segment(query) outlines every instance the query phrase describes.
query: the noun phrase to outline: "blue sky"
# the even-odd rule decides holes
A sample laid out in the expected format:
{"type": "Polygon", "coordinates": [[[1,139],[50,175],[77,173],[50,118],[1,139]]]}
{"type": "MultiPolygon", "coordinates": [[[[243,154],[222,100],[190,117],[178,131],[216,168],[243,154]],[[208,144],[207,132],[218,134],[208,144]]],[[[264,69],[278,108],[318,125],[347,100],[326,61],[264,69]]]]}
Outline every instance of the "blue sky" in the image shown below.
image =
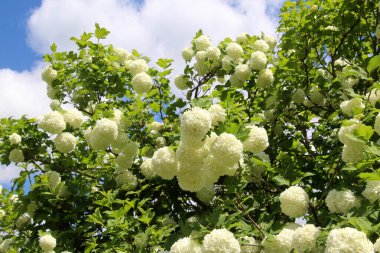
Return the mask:
{"type": "Polygon", "coordinates": [[[28,18],[33,8],[37,8],[41,4],[41,0],[0,0],[0,27],[2,39],[0,41],[0,68],[10,68],[16,70],[22,70],[30,68],[33,62],[41,58],[40,55],[37,54],[28,46],[26,37],[27,33],[27,26],[26,26],[28,18]]]}
{"type": "MultiPolygon", "coordinates": [[[[37,117],[50,111],[49,105],[51,101],[46,97],[46,85],[41,79],[41,72],[45,65],[41,57],[50,51],[49,47],[54,41],[58,46],[58,50],[75,50],[75,45],[68,38],[93,31],[96,22],[111,31],[106,43],[111,43],[116,47],[120,47],[130,51],[135,48],[141,53],[149,57],[154,61],[161,57],[174,58],[174,74],[179,74],[185,65],[181,55],[182,49],[188,46],[196,32],[200,29],[208,36],[215,45],[221,40],[227,37],[233,38],[242,32],[253,34],[263,33],[275,36],[275,30],[278,24],[278,12],[283,0],[145,0],[142,5],[140,0],[0,0],[0,118],[12,116],[16,118],[26,114],[30,117],[37,117]]],[[[0,165],[0,184],[8,186],[11,179],[18,175],[20,169],[14,165],[6,166],[0,165]]],[[[180,91],[174,89],[177,95],[181,95],[180,91]]]]}

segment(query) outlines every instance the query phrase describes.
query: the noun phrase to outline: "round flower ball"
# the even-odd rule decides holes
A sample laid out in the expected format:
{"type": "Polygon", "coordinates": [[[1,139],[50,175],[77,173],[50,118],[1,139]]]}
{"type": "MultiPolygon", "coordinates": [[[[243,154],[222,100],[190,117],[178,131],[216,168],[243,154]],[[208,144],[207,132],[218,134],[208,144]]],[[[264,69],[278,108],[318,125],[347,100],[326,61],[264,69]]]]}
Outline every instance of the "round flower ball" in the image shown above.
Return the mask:
{"type": "Polygon", "coordinates": [[[210,153],[219,164],[224,166],[229,167],[233,166],[238,163],[241,158],[243,154],[243,144],[232,134],[227,133],[223,133],[217,137],[211,145],[210,149],[210,153]]]}
{"type": "Polygon", "coordinates": [[[349,227],[344,228],[331,230],[327,238],[326,244],[325,253],[344,253],[348,252],[353,253],[374,253],[374,248],[371,242],[367,238],[365,233],[349,227]]]}
{"type": "Polygon", "coordinates": [[[63,131],[66,127],[66,125],[63,115],[56,111],[52,111],[48,113],[42,116],[43,117],[38,120],[38,126],[42,129],[52,134],[58,134],[63,131]]]}
{"type": "Polygon", "coordinates": [[[253,52],[251,55],[249,62],[250,67],[254,70],[261,70],[265,68],[267,63],[267,59],[266,54],[260,51],[255,51],[257,52],[253,52]]]}
{"type": "Polygon", "coordinates": [[[248,41],[248,34],[246,33],[240,33],[236,38],[236,42],[240,44],[244,44],[243,45],[247,43],[248,41]]]}
{"type": "Polygon", "coordinates": [[[138,184],[136,176],[130,171],[126,170],[125,171],[117,175],[115,178],[116,183],[118,187],[120,187],[125,190],[132,190],[136,188],[138,184]]]}
{"type": "Polygon", "coordinates": [[[131,84],[132,82],[133,89],[137,92],[135,93],[141,94],[149,92],[152,88],[153,84],[151,77],[147,74],[143,72],[141,73],[139,73],[133,78],[131,84]]]}
{"type": "Polygon", "coordinates": [[[115,141],[118,135],[118,128],[116,122],[109,119],[103,118],[104,119],[99,119],[96,123],[93,129],[90,128],[86,130],[85,134],[84,134],[86,139],[91,147],[94,149],[99,150],[103,150],[108,147],[111,143],[115,141]]]}
{"type": "Polygon", "coordinates": [[[261,39],[257,40],[256,40],[253,45],[254,50],[259,51],[265,52],[269,50],[270,47],[269,46],[265,40],[261,39]]]}
{"type": "Polygon", "coordinates": [[[309,199],[308,195],[305,191],[305,190],[298,186],[291,186],[283,192],[281,193],[279,198],[280,202],[281,209],[283,213],[291,218],[293,218],[300,217],[305,215],[308,209],[309,203],[309,199]]]}
{"type": "Polygon", "coordinates": [[[198,50],[203,51],[207,49],[207,48],[211,46],[211,42],[208,36],[204,35],[202,35],[200,36],[194,40],[195,48],[198,50]]]}
{"type": "Polygon", "coordinates": [[[189,80],[188,76],[181,74],[182,75],[178,75],[175,79],[174,82],[177,88],[181,90],[185,90],[185,89],[189,88],[188,85],[189,80]]]}
{"type": "Polygon", "coordinates": [[[321,232],[319,228],[316,227],[312,224],[308,224],[301,227],[300,227],[295,230],[292,242],[292,246],[299,252],[306,252],[310,251],[315,248],[316,243],[317,239],[321,232]]]}
{"type": "Polygon", "coordinates": [[[115,48],[114,50],[114,54],[117,56],[119,63],[125,63],[128,59],[130,55],[130,53],[126,50],[122,48],[115,48]]]}
{"type": "Polygon", "coordinates": [[[49,234],[48,234],[41,236],[39,239],[39,244],[42,250],[46,252],[51,251],[53,251],[56,246],[56,239],[52,236],[49,234]]]}
{"type": "Polygon", "coordinates": [[[353,116],[360,113],[364,110],[365,106],[361,98],[352,98],[351,100],[345,101],[340,104],[340,107],[343,113],[349,116],[353,116]]]}
{"type": "Polygon", "coordinates": [[[271,86],[273,84],[274,80],[273,72],[269,69],[262,69],[259,74],[257,79],[257,83],[258,87],[265,88],[271,86]]]}
{"type": "Polygon", "coordinates": [[[292,247],[292,242],[294,237],[294,233],[295,233],[294,229],[293,229],[286,228],[282,229],[280,233],[274,236],[273,240],[263,240],[262,244],[264,248],[264,252],[277,253],[288,253],[291,251],[292,247]]]}
{"type": "Polygon", "coordinates": [[[185,237],[180,239],[173,244],[170,250],[170,253],[202,253],[202,249],[200,245],[189,237],[185,237]]]}
{"type": "Polygon", "coordinates": [[[334,189],[328,193],[328,194],[325,200],[327,206],[331,213],[340,213],[344,214],[348,212],[354,207],[356,200],[356,198],[354,194],[351,190],[346,190],[338,191],[334,189]]]}
{"type": "Polygon", "coordinates": [[[219,56],[220,58],[221,53],[220,49],[216,47],[210,46],[211,47],[207,48],[206,53],[206,57],[210,60],[214,61],[218,60],[219,56]]]}
{"type": "Polygon", "coordinates": [[[243,48],[237,43],[233,42],[229,42],[226,48],[226,52],[228,56],[232,58],[232,59],[236,61],[237,60],[244,54],[243,48]]]}
{"type": "Polygon", "coordinates": [[[152,166],[154,169],[156,174],[162,178],[168,180],[170,180],[176,176],[178,172],[178,162],[176,158],[175,152],[168,147],[164,147],[155,151],[153,156],[152,159],[152,166]]]}
{"type": "Polygon", "coordinates": [[[133,76],[135,76],[140,73],[144,73],[148,71],[148,66],[145,60],[141,59],[136,59],[138,60],[135,60],[130,63],[129,70],[133,76]]]}
{"type": "Polygon", "coordinates": [[[240,244],[231,232],[225,229],[215,229],[205,236],[203,242],[203,248],[204,252],[213,253],[240,253],[240,244]]]}
{"type": "Polygon", "coordinates": [[[21,137],[21,136],[16,133],[12,133],[9,137],[9,139],[12,145],[13,144],[17,144],[21,143],[22,138],[21,137]]]}
{"type": "Polygon", "coordinates": [[[276,47],[277,42],[275,38],[275,37],[269,35],[265,35],[267,36],[264,36],[264,40],[266,41],[269,46],[269,49],[272,50],[276,47]]]}
{"type": "Polygon", "coordinates": [[[10,152],[9,156],[9,160],[12,162],[17,163],[22,162],[24,161],[24,157],[23,152],[19,149],[14,149],[10,152]]]}
{"type": "Polygon", "coordinates": [[[380,253],[380,236],[376,241],[374,245],[374,249],[376,253],[377,252],[380,253]]]}
{"type": "Polygon", "coordinates": [[[343,146],[342,155],[342,160],[347,163],[356,163],[363,159],[364,157],[363,151],[364,145],[364,144],[358,142],[353,144],[343,146]]]}
{"type": "Polygon", "coordinates": [[[254,126],[249,126],[250,130],[248,137],[243,143],[244,150],[247,151],[251,152],[256,154],[262,152],[269,146],[268,137],[266,130],[264,128],[253,125],[254,126]]]}
{"type": "Polygon", "coordinates": [[[62,153],[68,153],[74,150],[76,146],[76,137],[72,134],[67,132],[63,132],[58,135],[57,136],[54,141],[55,141],[56,149],[62,153]]]}
{"type": "Polygon", "coordinates": [[[245,81],[248,79],[251,73],[251,70],[247,64],[238,64],[240,65],[236,66],[234,75],[240,80],[244,82],[245,81]]]}
{"type": "Polygon", "coordinates": [[[84,121],[83,115],[80,111],[75,108],[73,109],[71,109],[64,111],[63,116],[66,123],[75,129],[76,129],[80,128],[84,121]]]}
{"type": "Polygon", "coordinates": [[[226,113],[224,108],[223,108],[218,104],[214,104],[213,106],[212,104],[208,110],[211,116],[212,124],[214,126],[219,125],[217,124],[222,123],[225,121],[226,113]]]}
{"type": "Polygon", "coordinates": [[[52,68],[52,66],[48,65],[50,66],[46,66],[44,70],[42,71],[41,76],[42,80],[46,82],[47,84],[51,84],[57,77],[57,71],[52,68]]]}
{"type": "Polygon", "coordinates": [[[362,193],[362,195],[372,203],[373,203],[377,200],[380,200],[380,180],[375,180],[373,181],[369,181],[367,182],[365,190],[362,193]]]}
{"type": "Polygon", "coordinates": [[[190,110],[186,111],[182,116],[181,121],[181,140],[186,143],[190,145],[196,142],[201,142],[210,129],[212,121],[209,111],[203,109],[198,107],[195,107],[190,110]]]}
{"type": "Polygon", "coordinates": [[[156,176],[155,170],[154,169],[152,165],[152,158],[148,158],[144,160],[140,167],[140,168],[141,173],[146,177],[144,178],[151,179],[156,176]]]}
{"type": "Polygon", "coordinates": [[[191,61],[192,57],[194,56],[194,52],[191,47],[187,47],[183,49],[182,52],[182,56],[185,61],[191,61]]]}

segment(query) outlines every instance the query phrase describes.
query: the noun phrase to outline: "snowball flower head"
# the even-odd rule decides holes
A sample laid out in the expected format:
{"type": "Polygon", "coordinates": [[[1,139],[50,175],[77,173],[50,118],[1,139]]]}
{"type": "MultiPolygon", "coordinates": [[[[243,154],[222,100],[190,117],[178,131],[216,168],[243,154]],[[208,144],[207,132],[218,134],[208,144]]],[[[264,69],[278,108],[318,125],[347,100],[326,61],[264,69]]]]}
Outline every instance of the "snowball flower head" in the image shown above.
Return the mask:
{"type": "Polygon", "coordinates": [[[210,203],[213,199],[214,198],[216,193],[216,189],[215,189],[214,185],[210,185],[212,186],[204,186],[200,191],[196,192],[196,197],[203,203],[207,205],[210,205],[210,203]]]}
{"type": "Polygon", "coordinates": [[[351,145],[345,145],[343,146],[342,155],[342,160],[347,163],[356,163],[363,159],[364,158],[363,147],[364,149],[364,144],[357,142],[351,145]]]}
{"type": "Polygon", "coordinates": [[[24,157],[23,152],[19,149],[14,149],[10,152],[9,156],[9,160],[12,162],[17,163],[22,162],[24,161],[24,157]]]}
{"type": "Polygon", "coordinates": [[[241,247],[241,253],[258,253],[259,251],[259,247],[255,245],[259,245],[259,243],[252,237],[245,236],[243,239],[244,239],[244,242],[242,246],[241,247]]]}
{"type": "Polygon", "coordinates": [[[57,71],[52,68],[52,66],[48,65],[50,66],[46,66],[44,70],[43,70],[41,74],[42,80],[46,82],[47,84],[51,84],[57,77],[57,71]]]}
{"type": "Polygon", "coordinates": [[[231,42],[227,45],[226,50],[226,52],[228,56],[232,58],[232,59],[236,61],[237,60],[244,54],[243,48],[237,43],[233,42],[231,42]]]}
{"type": "Polygon", "coordinates": [[[251,54],[251,57],[249,62],[250,66],[253,70],[260,70],[264,69],[267,63],[267,59],[266,54],[260,51],[256,51],[251,54]]]}
{"type": "Polygon", "coordinates": [[[175,79],[174,82],[177,88],[181,90],[185,90],[185,89],[189,88],[187,82],[188,84],[189,79],[188,76],[181,74],[182,75],[178,75],[175,79]]]}
{"type": "Polygon", "coordinates": [[[372,203],[373,203],[377,200],[380,200],[380,180],[375,180],[373,181],[369,181],[367,182],[365,190],[362,193],[362,195],[372,203]]]}
{"type": "Polygon", "coordinates": [[[205,183],[205,173],[201,170],[192,168],[180,167],[179,171],[177,175],[178,185],[179,183],[180,188],[186,191],[195,192],[199,191],[204,187],[205,183]]]}
{"type": "Polygon", "coordinates": [[[208,110],[211,116],[212,124],[214,126],[220,124],[218,123],[222,123],[225,121],[226,113],[224,108],[223,108],[218,104],[214,104],[213,106],[212,104],[208,110]]]}
{"type": "Polygon", "coordinates": [[[293,237],[292,244],[293,248],[295,248],[298,252],[302,252],[311,251],[314,247],[315,249],[316,241],[317,239],[320,234],[320,229],[311,224],[308,224],[303,226],[296,229],[293,237]]]}
{"type": "Polygon", "coordinates": [[[265,52],[269,50],[270,47],[269,46],[265,40],[261,39],[260,39],[256,41],[255,41],[253,45],[254,50],[265,52]]]}
{"type": "Polygon", "coordinates": [[[181,121],[181,140],[186,143],[190,144],[194,141],[195,142],[200,142],[205,136],[211,127],[212,120],[209,111],[202,109],[198,107],[195,107],[190,110],[186,111],[182,116],[181,121]]]}
{"type": "Polygon", "coordinates": [[[359,121],[357,120],[352,120],[348,121],[348,123],[350,125],[344,125],[339,129],[338,136],[340,142],[346,145],[355,145],[356,143],[356,141],[349,138],[348,135],[353,133],[355,129],[357,129],[359,125],[359,121]]]}
{"type": "Polygon", "coordinates": [[[262,70],[261,70],[258,77],[257,82],[258,87],[265,88],[271,86],[273,84],[274,80],[273,72],[269,69],[264,69],[262,70]]]}
{"type": "Polygon", "coordinates": [[[219,48],[211,46],[212,47],[207,48],[206,53],[207,58],[213,61],[214,61],[218,60],[219,56],[220,58],[221,52],[219,49],[219,48]]]}
{"type": "Polygon", "coordinates": [[[133,78],[131,84],[132,82],[133,89],[137,92],[135,93],[141,94],[146,93],[150,91],[153,85],[153,83],[151,77],[147,74],[143,72],[141,73],[139,73],[133,78]]]}
{"type": "Polygon", "coordinates": [[[149,126],[151,134],[157,135],[161,131],[163,127],[163,123],[155,121],[153,121],[149,126]]]}
{"type": "Polygon", "coordinates": [[[327,206],[331,213],[340,213],[344,214],[348,212],[353,208],[355,204],[356,198],[352,191],[348,190],[336,191],[338,190],[332,189],[328,194],[325,200],[327,206]]]}
{"type": "Polygon", "coordinates": [[[262,244],[264,247],[264,252],[272,253],[287,253],[291,251],[292,247],[292,243],[294,236],[295,231],[292,229],[284,228],[279,234],[275,235],[273,239],[271,240],[267,240],[266,238],[262,244]]]}
{"type": "Polygon", "coordinates": [[[222,67],[226,72],[227,70],[227,72],[231,70],[233,66],[233,60],[230,56],[226,55],[222,58],[222,67]]]}
{"type": "Polygon", "coordinates": [[[42,250],[45,251],[53,251],[56,246],[56,239],[52,236],[49,234],[48,234],[41,236],[39,239],[39,244],[42,250]]]}
{"type": "Polygon", "coordinates": [[[82,124],[84,121],[83,115],[80,111],[75,108],[73,109],[71,109],[64,111],[63,116],[66,123],[76,129],[80,128],[82,124]]]}
{"type": "Polygon", "coordinates": [[[133,190],[137,185],[138,184],[136,176],[131,172],[127,170],[125,170],[125,171],[117,175],[115,178],[116,183],[118,187],[120,187],[125,190],[133,190]]]}
{"type": "Polygon", "coordinates": [[[316,104],[321,105],[323,105],[325,102],[324,97],[320,92],[320,91],[317,87],[313,87],[310,91],[309,93],[311,101],[316,104]]]}
{"type": "Polygon", "coordinates": [[[378,238],[375,243],[374,246],[375,252],[379,252],[380,253],[380,238],[378,238]]]}
{"type": "Polygon", "coordinates": [[[152,159],[152,165],[154,169],[156,174],[164,179],[169,180],[176,176],[178,172],[178,162],[176,159],[175,152],[168,147],[164,147],[155,151],[153,156],[152,159]]]}
{"type": "Polygon", "coordinates": [[[28,213],[25,213],[18,217],[18,219],[16,221],[16,227],[19,228],[20,228],[25,225],[30,223],[31,219],[31,218],[28,213]]]}
{"type": "Polygon", "coordinates": [[[145,60],[141,59],[138,59],[130,63],[129,70],[133,76],[134,76],[140,73],[144,73],[148,71],[148,66],[145,60]]]}
{"type": "Polygon", "coordinates": [[[269,146],[268,137],[266,130],[263,128],[252,125],[254,126],[249,126],[250,130],[248,137],[243,143],[244,150],[247,151],[254,153],[258,153],[262,152],[269,146]]]}
{"type": "Polygon", "coordinates": [[[9,137],[9,139],[12,145],[13,144],[17,144],[21,143],[22,138],[21,137],[21,136],[16,133],[12,133],[9,137]]]}
{"type": "Polygon", "coordinates": [[[375,89],[371,90],[368,94],[367,92],[366,96],[373,107],[376,107],[376,103],[380,100],[380,89],[375,89]]]}
{"type": "Polygon", "coordinates": [[[308,210],[309,200],[308,194],[304,191],[304,189],[298,186],[291,186],[283,192],[280,195],[279,199],[281,204],[281,208],[282,212],[291,218],[294,218],[304,216],[308,210]]]}
{"type": "Polygon", "coordinates": [[[38,124],[40,128],[52,134],[58,134],[63,131],[66,127],[66,124],[64,118],[60,113],[56,111],[52,111],[44,115],[39,119],[38,124]]]}
{"type": "Polygon", "coordinates": [[[62,132],[64,133],[61,133],[56,137],[54,141],[55,141],[56,149],[62,153],[68,153],[74,150],[76,146],[76,139],[74,135],[70,133],[66,132],[62,132]]]}
{"type": "Polygon", "coordinates": [[[267,35],[265,37],[264,35],[264,40],[266,41],[269,46],[269,49],[272,50],[276,47],[277,42],[275,38],[275,37],[267,35]]]}
{"type": "Polygon", "coordinates": [[[113,121],[109,119],[103,118],[104,119],[99,119],[96,123],[95,127],[91,130],[92,129],[88,129],[85,134],[86,140],[87,140],[89,144],[93,149],[102,150],[109,146],[113,141],[115,141],[118,135],[118,129],[117,124],[113,121]]]}
{"type": "Polygon", "coordinates": [[[130,55],[127,50],[126,50],[122,48],[116,48],[115,47],[114,52],[117,57],[119,62],[121,63],[125,63],[128,59],[130,55]]]}
{"type": "Polygon", "coordinates": [[[232,166],[238,163],[243,154],[243,144],[232,134],[227,133],[223,133],[218,136],[212,144],[210,148],[210,153],[215,159],[221,165],[228,167],[232,166]]]}
{"type": "Polygon", "coordinates": [[[200,245],[189,237],[185,237],[185,238],[180,239],[172,245],[171,250],[170,248],[170,253],[202,253],[202,249],[200,245]]]}
{"type": "Polygon", "coordinates": [[[185,61],[191,61],[192,58],[194,54],[194,52],[191,47],[187,47],[183,49],[182,52],[182,56],[185,61]]]}
{"type": "Polygon", "coordinates": [[[204,64],[204,63],[206,60],[207,54],[206,56],[206,51],[198,51],[195,56],[196,59],[198,63],[204,64]]]}
{"type": "Polygon", "coordinates": [[[335,229],[331,230],[329,234],[326,242],[326,246],[325,253],[344,253],[348,252],[353,253],[374,253],[374,248],[371,242],[367,238],[365,233],[357,230],[353,228],[345,227],[347,228],[335,229]]]}
{"type": "Polygon", "coordinates": [[[50,104],[50,107],[52,111],[57,111],[61,110],[61,102],[59,100],[55,99],[53,99],[50,104]]]}
{"type": "Polygon", "coordinates": [[[207,48],[211,46],[211,42],[208,36],[204,35],[202,35],[200,36],[194,40],[195,48],[198,50],[202,50],[202,51],[207,49],[207,48]]]}
{"type": "Polygon", "coordinates": [[[240,65],[236,66],[234,75],[240,80],[242,81],[246,81],[249,77],[251,73],[251,71],[248,65],[246,64],[238,64],[240,65]]]}
{"type": "Polygon", "coordinates": [[[360,113],[364,110],[365,106],[361,98],[352,98],[351,100],[345,101],[340,104],[340,107],[343,113],[349,116],[352,116],[360,113]]]}
{"type": "Polygon", "coordinates": [[[156,174],[153,167],[152,162],[152,158],[148,158],[144,160],[140,167],[140,170],[143,175],[148,179],[152,179],[156,174]]]}
{"type": "Polygon", "coordinates": [[[240,33],[236,38],[236,42],[240,44],[246,44],[248,41],[248,36],[247,38],[248,34],[246,33],[240,33]]]}
{"type": "Polygon", "coordinates": [[[239,243],[231,232],[225,229],[214,229],[211,233],[207,234],[204,238],[203,245],[204,252],[213,253],[240,253],[240,247],[239,243]]]}

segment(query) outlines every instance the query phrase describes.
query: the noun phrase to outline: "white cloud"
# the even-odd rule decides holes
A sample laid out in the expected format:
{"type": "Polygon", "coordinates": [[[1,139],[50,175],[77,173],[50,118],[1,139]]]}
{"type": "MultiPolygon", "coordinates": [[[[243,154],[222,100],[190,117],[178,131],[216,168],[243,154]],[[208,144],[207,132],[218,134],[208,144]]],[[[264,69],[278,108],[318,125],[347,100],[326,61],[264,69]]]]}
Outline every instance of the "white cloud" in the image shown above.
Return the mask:
{"type": "Polygon", "coordinates": [[[0,178],[0,184],[3,184],[4,187],[7,187],[11,179],[12,179],[19,175],[19,174],[22,169],[22,168],[15,166],[11,166],[13,165],[7,166],[1,165],[0,168],[1,177],[0,178]]]}

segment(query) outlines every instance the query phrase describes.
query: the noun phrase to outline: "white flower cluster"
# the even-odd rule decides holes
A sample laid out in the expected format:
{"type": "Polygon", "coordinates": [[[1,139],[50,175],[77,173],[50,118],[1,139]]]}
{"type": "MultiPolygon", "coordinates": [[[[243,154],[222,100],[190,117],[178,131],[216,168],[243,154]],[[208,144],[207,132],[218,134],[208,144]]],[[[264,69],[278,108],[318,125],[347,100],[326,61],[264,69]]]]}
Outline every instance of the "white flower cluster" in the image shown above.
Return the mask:
{"type": "Polygon", "coordinates": [[[118,136],[118,129],[117,125],[115,121],[108,119],[104,118],[98,120],[95,125],[94,128],[89,128],[85,131],[84,135],[88,143],[93,149],[98,150],[103,150],[105,149],[115,141],[118,136]]]}
{"type": "Polygon", "coordinates": [[[325,253],[343,253],[347,252],[354,253],[374,253],[374,248],[371,242],[367,238],[365,233],[357,230],[353,228],[346,227],[344,228],[331,230],[329,234],[326,242],[326,246],[325,253]]]}
{"type": "Polygon", "coordinates": [[[236,41],[237,43],[245,45],[249,40],[248,36],[250,36],[246,33],[241,33],[236,37],[236,41]]]}
{"type": "Polygon", "coordinates": [[[281,209],[283,213],[292,218],[300,217],[305,215],[308,209],[309,203],[309,199],[308,195],[305,191],[305,190],[298,186],[291,186],[283,192],[281,193],[279,198],[281,206],[281,209]]]}
{"type": "Polygon", "coordinates": [[[265,52],[269,50],[270,48],[268,44],[265,40],[261,39],[257,40],[256,40],[253,45],[254,50],[265,52]]]}
{"type": "Polygon", "coordinates": [[[321,232],[320,229],[311,224],[308,224],[301,227],[300,227],[295,230],[292,242],[292,247],[298,252],[309,252],[313,249],[315,248],[316,243],[317,239],[321,232]]]}
{"type": "Polygon", "coordinates": [[[67,132],[63,132],[59,134],[58,134],[56,138],[54,139],[56,147],[56,149],[62,153],[68,153],[74,150],[76,146],[76,137],[72,134],[67,132]]]}
{"type": "Polygon", "coordinates": [[[212,231],[204,237],[203,244],[203,252],[212,253],[240,253],[240,244],[231,232],[225,229],[215,229],[212,231]]]}
{"type": "Polygon", "coordinates": [[[175,152],[168,147],[164,147],[155,151],[153,156],[152,159],[152,167],[154,168],[155,174],[156,174],[164,179],[169,180],[173,178],[178,174],[178,162],[176,158],[175,152]]]}
{"type": "Polygon", "coordinates": [[[345,101],[340,104],[340,107],[343,113],[349,116],[353,116],[360,113],[364,110],[365,106],[361,98],[352,98],[352,99],[345,101]]]}
{"type": "Polygon", "coordinates": [[[146,73],[144,72],[140,73],[139,73],[133,78],[132,83],[132,85],[137,94],[141,94],[146,93],[150,91],[153,85],[151,77],[146,73]]]}
{"type": "Polygon", "coordinates": [[[219,123],[223,123],[225,121],[226,113],[224,108],[223,108],[218,104],[214,104],[213,106],[212,104],[208,110],[211,116],[211,122],[213,126],[215,126],[219,124],[219,123]]]}
{"type": "Polygon", "coordinates": [[[52,111],[48,113],[39,118],[38,122],[38,126],[42,129],[52,134],[58,134],[63,131],[66,127],[66,124],[64,118],[62,114],[56,111],[52,111]]]}
{"type": "Polygon", "coordinates": [[[45,235],[41,236],[40,235],[39,241],[39,245],[44,252],[49,252],[53,251],[56,246],[56,240],[52,235],[48,234],[45,235]]]}
{"type": "Polygon", "coordinates": [[[76,129],[80,128],[84,121],[83,114],[78,110],[74,108],[75,109],[70,109],[63,112],[64,121],[69,125],[75,129],[76,129]]]}
{"type": "Polygon", "coordinates": [[[235,60],[235,61],[241,58],[241,57],[244,53],[243,49],[239,44],[234,42],[230,42],[227,46],[226,48],[226,52],[229,57],[231,57],[231,59],[235,60]]]}
{"type": "Polygon", "coordinates": [[[28,213],[25,213],[18,217],[18,218],[15,223],[17,228],[21,228],[21,227],[30,223],[31,222],[31,218],[28,213]]]}
{"type": "Polygon", "coordinates": [[[257,79],[257,85],[262,88],[265,88],[271,86],[273,84],[274,80],[273,72],[269,69],[264,69],[259,72],[259,75],[257,79]]]}
{"type": "Polygon", "coordinates": [[[24,157],[23,152],[19,149],[12,149],[10,153],[8,158],[9,158],[10,161],[16,163],[22,162],[24,161],[24,157]]]}
{"type": "Polygon", "coordinates": [[[247,151],[251,152],[256,154],[264,151],[269,145],[267,133],[265,129],[254,125],[248,127],[250,130],[248,137],[243,143],[244,150],[247,151]]]}
{"type": "Polygon", "coordinates": [[[152,158],[146,158],[141,165],[140,168],[141,173],[146,177],[144,178],[151,179],[156,176],[156,173],[152,165],[152,158]]]}
{"type": "Polygon", "coordinates": [[[181,141],[187,145],[194,146],[198,146],[202,145],[202,141],[206,134],[211,129],[211,125],[212,121],[210,113],[206,110],[196,107],[187,111],[182,115],[181,124],[181,141]]]}
{"type": "Polygon", "coordinates": [[[325,200],[327,206],[331,213],[340,213],[344,214],[348,212],[354,207],[356,202],[356,198],[353,192],[349,190],[345,190],[339,191],[332,189],[328,194],[325,200]]]}
{"type": "Polygon", "coordinates": [[[254,70],[263,70],[265,67],[267,63],[267,58],[266,54],[260,51],[256,51],[251,54],[250,62],[250,67],[254,70]]]}
{"type": "Polygon", "coordinates": [[[380,89],[375,89],[371,90],[368,94],[367,92],[366,96],[373,107],[376,107],[376,103],[380,100],[380,89]]]}
{"type": "Polygon", "coordinates": [[[295,231],[292,229],[284,228],[280,233],[274,236],[274,238],[266,239],[262,242],[262,246],[264,247],[264,252],[267,253],[289,253],[292,249],[292,242],[294,237],[295,231]]]}
{"type": "Polygon", "coordinates": [[[20,144],[22,140],[22,138],[19,134],[15,133],[12,133],[9,137],[9,139],[12,145],[13,144],[20,144]]]}
{"type": "Polygon", "coordinates": [[[201,51],[205,50],[209,47],[211,46],[211,42],[209,38],[205,35],[202,35],[200,36],[194,40],[195,47],[196,49],[201,51]]]}
{"type": "Polygon", "coordinates": [[[376,253],[377,252],[380,253],[380,236],[376,241],[374,245],[374,249],[376,253]]]}
{"type": "Polygon", "coordinates": [[[258,246],[257,246],[258,244],[254,238],[252,237],[245,236],[243,239],[244,239],[244,242],[241,246],[241,253],[259,253],[260,251],[258,246]]]}
{"type": "Polygon", "coordinates": [[[292,96],[292,100],[293,100],[295,104],[303,104],[305,100],[305,97],[306,95],[304,90],[300,88],[298,88],[292,96]]]}
{"type": "Polygon", "coordinates": [[[369,181],[367,182],[365,190],[362,193],[362,195],[372,203],[373,203],[377,200],[380,200],[380,180],[375,180],[373,181],[369,181]]]}
{"type": "Polygon", "coordinates": [[[177,88],[181,90],[184,90],[190,87],[188,85],[189,80],[188,76],[181,74],[182,75],[178,75],[175,79],[174,82],[177,88]]]}
{"type": "Polygon", "coordinates": [[[189,237],[185,237],[181,239],[180,239],[171,246],[170,253],[202,253],[202,249],[200,244],[189,237]]]}
{"type": "Polygon", "coordinates": [[[160,130],[161,131],[163,127],[163,123],[155,121],[154,121],[149,125],[150,131],[150,133],[154,135],[156,135],[160,134],[160,130]]]}
{"type": "Polygon", "coordinates": [[[57,77],[57,71],[52,68],[52,66],[46,66],[44,70],[43,70],[41,74],[42,80],[46,82],[46,83],[50,85],[57,77]]]}
{"type": "Polygon", "coordinates": [[[47,171],[49,172],[45,173],[47,177],[48,181],[48,184],[50,188],[55,189],[61,182],[61,177],[59,173],[55,171],[47,171]]]}
{"type": "Polygon", "coordinates": [[[364,157],[363,151],[364,145],[363,143],[354,140],[348,137],[348,134],[352,134],[359,126],[359,121],[354,119],[353,119],[349,121],[348,121],[347,125],[342,126],[339,131],[338,133],[338,137],[340,141],[344,144],[342,152],[342,160],[347,163],[352,162],[352,163],[356,163],[363,159],[364,157]]]}
{"type": "Polygon", "coordinates": [[[182,53],[182,57],[183,57],[185,61],[191,61],[192,57],[194,56],[194,52],[191,47],[187,47],[183,49],[182,53]]]}
{"type": "Polygon", "coordinates": [[[120,173],[117,173],[115,180],[118,187],[120,187],[125,190],[133,190],[137,185],[138,184],[136,176],[131,172],[131,171],[125,170],[120,173]]]}

